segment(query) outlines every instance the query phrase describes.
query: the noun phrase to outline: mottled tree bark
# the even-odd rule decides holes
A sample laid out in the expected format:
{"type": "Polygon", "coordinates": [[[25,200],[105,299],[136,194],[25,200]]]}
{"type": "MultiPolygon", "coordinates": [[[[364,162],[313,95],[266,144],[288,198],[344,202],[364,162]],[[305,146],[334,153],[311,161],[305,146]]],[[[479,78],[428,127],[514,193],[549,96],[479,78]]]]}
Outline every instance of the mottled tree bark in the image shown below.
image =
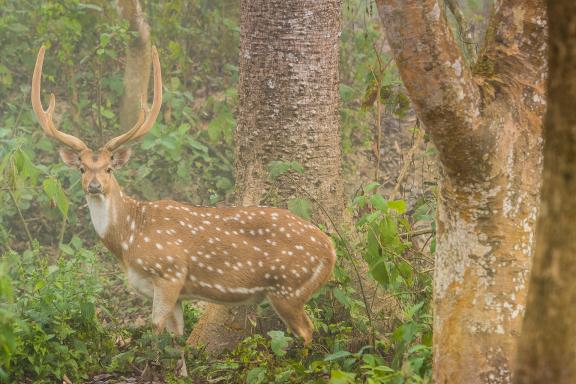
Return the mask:
{"type": "Polygon", "coordinates": [[[526,282],[533,248],[534,226],[538,208],[541,167],[541,119],[545,108],[543,95],[545,74],[545,17],[542,0],[503,0],[498,3],[475,70],[467,67],[447,25],[445,16],[437,0],[377,0],[378,10],[397,64],[416,111],[438,150],[441,179],[439,184],[437,245],[434,281],[434,382],[439,383],[511,383],[517,339],[525,304],[526,282]]]}
{"type": "Polygon", "coordinates": [[[136,123],[140,107],[141,95],[146,95],[147,93],[150,75],[151,57],[150,29],[138,0],[117,0],[116,3],[119,15],[129,23],[129,31],[136,33],[128,46],[126,53],[126,65],[123,79],[124,91],[121,101],[119,121],[120,121],[120,130],[125,131],[129,129],[136,123]]]}
{"type": "MultiPolygon", "coordinates": [[[[236,177],[238,202],[242,205],[255,205],[262,204],[284,206],[289,199],[296,197],[307,197],[297,186],[303,187],[338,220],[343,204],[341,176],[341,160],[339,131],[338,48],[340,25],[340,0],[242,0],[241,5],[241,37],[238,124],[235,135],[236,147],[236,177]],[[292,173],[271,181],[268,171],[269,162],[278,161],[298,161],[306,171],[302,174],[292,173]]],[[[232,309],[210,305],[188,341],[206,344],[209,350],[216,351],[235,344],[248,333],[245,309],[232,309]]],[[[328,223],[314,206],[313,221],[328,223]]]]}
{"type": "Polygon", "coordinates": [[[549,76],[547,92],[547,111],[544,128],[544,166],[541,209],[537,227],[535,255],[530,280],[526,313],[519,344],[518,359],[515,382],[524,384],[539,383],[569,384],[576,383],[576,328],[574,322],[576,318],[576,249],[574,219],[576,214],[576,111],[574,104],[576,97],[576,3],[572,0],[548,0],[548,16],[550,20],[549,45],[549,76]]]}

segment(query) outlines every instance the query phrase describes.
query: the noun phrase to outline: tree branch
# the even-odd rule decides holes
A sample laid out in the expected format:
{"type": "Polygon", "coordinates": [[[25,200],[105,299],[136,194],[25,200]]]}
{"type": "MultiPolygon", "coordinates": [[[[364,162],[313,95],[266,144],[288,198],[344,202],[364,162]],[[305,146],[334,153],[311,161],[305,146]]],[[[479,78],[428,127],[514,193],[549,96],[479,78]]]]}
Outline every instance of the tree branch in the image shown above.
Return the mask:
{"type": "Polygon", "coordinates": [[[495,6],[496,13],[490,22],[487,30],[484,45],[476,70],[480,74],[487,78],[495,88],[496,92],[500,89],[518,89],[528,100],[536,95],[543,95],[544,93],[547,70],[546,58],[547,38],[546,15],[545,11],[544,0],[502,0],[501,4],[495,6]]]}
{"type": "Polygon", "coordinates": [[[482,158],[486,152],[485,143],[487,139],[485,130],[478,129],[480,113],[480,92],[447,24],[446,18],[437,0],[376,0],[378,11],[396,62],[415,109],[438,150],[440,160],[447,175],[458,181],[468,181],[481,178],[484,173],[482,158]]]}
{"type": "Polygon", "coordinates": [[[129,31],[137,34],[129,44],[126,54],[126,66],[123,81],[124,89],[124,93],[122,97],[120,109],[120,127],[123,132],[132,127],[137,120],[140,109],[140,98],[142,94],[146,95],[147,93],[150,75],[151,59],[150,29],[138,0],[118,0],[117,5],[118,15],[129,22],[129,31]]]}

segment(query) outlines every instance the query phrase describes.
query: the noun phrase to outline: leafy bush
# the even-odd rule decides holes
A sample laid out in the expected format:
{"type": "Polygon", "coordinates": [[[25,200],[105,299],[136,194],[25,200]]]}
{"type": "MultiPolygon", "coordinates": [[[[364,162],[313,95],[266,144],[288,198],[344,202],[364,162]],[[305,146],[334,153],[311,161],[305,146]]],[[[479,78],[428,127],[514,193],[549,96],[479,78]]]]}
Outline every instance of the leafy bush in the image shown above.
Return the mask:
{"type": "Polygon", "coordinates": [[[8,380],[8,372],[12,355],[16,349],[16,338],[14,332],[15,315],[12,311],[13,297],[13,290],[11,280],[6,272],[6,264],[2,263],[0,265],[0,382],[8,380]]]}
{"type": "Polygon", "coordinates": [[[12,319],[2,333],[3,339],[8,338],[8,342],[4,341],[1,345],[3,351],[9,350],[4,367],[12,378],[20,382],[24,379],[39,383],[50,383],[66,375],[74,381],[86,378],[89,373],[98,369],[109,361],[115,350],[113,333],[104,328],[96,309],[99,303],[99,294],[103,288],[98,279],[98,263],[94,253],[83,249],[77,250],[71,259],[60,258],[55,264],[50,264],[48,258],[39,249],[20,254],[10,252],[4,256],[9,275],[14,283],[14,295],[18,299],[10,304],[4,304],[2,310],[11,313],[12,319]]]}

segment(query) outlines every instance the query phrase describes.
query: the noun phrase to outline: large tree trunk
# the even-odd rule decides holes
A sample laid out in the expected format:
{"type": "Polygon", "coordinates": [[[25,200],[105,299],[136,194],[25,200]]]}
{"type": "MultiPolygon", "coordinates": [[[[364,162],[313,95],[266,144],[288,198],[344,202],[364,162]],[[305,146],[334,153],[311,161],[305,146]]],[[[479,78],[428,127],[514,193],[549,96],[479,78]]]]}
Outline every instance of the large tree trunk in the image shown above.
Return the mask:
{"type": "MultiPolygon", "coordinates": [[[[236,148],[236,173],[238,202],[242,205],[257,205],[261,203],[285,207],[288,200],[295,197],[307,198],[299,188],[303,188],[324,205],[328,212],[337,218],[343,202],[341,176],[341,162],[338,107],[339,103],[338,47],[340,27],[340,0],[242,0],[241,5],[241,37],[238,126],[235,134],[236,148]],[[296,161],[306,169],[303,174],[292,173],[271,181],[267,167],[271,161],[296,161]]],[[[247,335],[250,324],[245,308],[231,309],[210,304],[192,333],[189,342],[206,344],[209,351],[218,351],[234,345],[247,335]]],[[[313,221],[326,223],[327,219],[314,210],[313,221]]]]}
{"type": "Polygon", "coordinates": [[[534,264],[530,280],[526,314],[519,345],[516,383],[550,383],[561,384],[576,383],[576,329],[574,323],[576,316],[576,243],[574,239],[574,218],[576,214],[576,112],[574,105],[576,98],[576,2],[572,0],[548,0],[548,18],[554,21],[550,23],[549,75],[546,119],[544,129],[544,166],[541,211],[537,226],[534,264]]]}
{"type": "Polygon", "coordinates": [[[467,67],[447,25],[445,16],[437,0],[377,0],[378,10],[401,75],[417,112],[438,150],[441,176],[437,218],[437,246],[434,282],[434,382],[439,383],[509,383],[514,366],[515,349],[525,303],[527,277],[533,248],[534,228],[538,207],[541,160],[541,117],[545,109],[543,96],[545,72],[545,15],[541,0],[502,0],[490,26],[475,72],[467,67]]]}
{"type": "Polygon", "coordinates": [[[128,46],[126,53],[126,65],[123,79],[124,91],[121,101],[119,118],[121,131],[125,131],[129,129],[136,123],[140,109],[141,96],[147,94],[150,75],[151,57],[150,29],[138,0],[119,0],[116,2],[119,15],[129,23],[129,31],[136,33],[128,46]]]}

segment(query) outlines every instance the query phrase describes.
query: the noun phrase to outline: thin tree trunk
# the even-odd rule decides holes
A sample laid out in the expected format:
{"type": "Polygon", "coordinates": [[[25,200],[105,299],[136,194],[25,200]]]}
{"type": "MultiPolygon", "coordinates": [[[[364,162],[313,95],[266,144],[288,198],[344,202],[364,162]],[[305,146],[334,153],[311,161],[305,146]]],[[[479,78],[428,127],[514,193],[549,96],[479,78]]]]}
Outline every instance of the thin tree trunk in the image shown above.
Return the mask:
{"type": "Polygon", "coordinates": [[[468,68],[447,25],[446,18],[437,0],[377,0],[378,10],[397,64],[416,111],[438,150],[441,176],[438,195],[436,262],[434,280],[434,383],[510,383],[514,365],[515,350],[525,304],[526,282],[533,248],[534,228],[538,207],[541,160],[541,118],[544,111],[545,45],[545,16],[542,2],[538,0],[502,0],[491,25],[474,73],[468,68]]]}
{"type": "MultiPolygon", "coordinates": [[[[243,205],[265,204],[285,207],[287,201],[295,197],[306,198],[299,187],[305,189],[337,219],[343,203],[341,176],[341,160],[339,130],[338,49],[340,26],[340,0],[242,0],[241,5],[241,37],[238,125],[235,135],[236,147],[236,173],[238,202],[243,205]],[[292,173],[271,181],[268,168],[271,161],[296,161],[305,168],[304,174],[292,173]]],[[[209,351],[215,352],[234,345],[249,333],[253,312],[246,312],[246,308],[231,309],[210,304],[192,333],[189,342],[206,344],[209,351]]],[[[326,223],[327,219],[314,208],[313,221],[326,223]]]]}
{"type": "Polygon", "coordinates": [[[574,323],[576,316],[576,243],[574,239],[574,219],[576,213],[576,117],[574,102],[576,98],[576,4],[573,0],[548,0],[548,18],[554,21],[550,23],[549,77],[547,99],[547,112],[544,130],[544,165],[541,212],[538,220],[534,264],[530,280],[527,309],[519,345],[516,383],[544,383],[567,384],[576,383],[576,329],[574,323]]]}
{"type": "Polygon", "coordinates": [[[136,123],[140,107],[141,96],[147,94],[150,75],[151,57],[150,29],[138,0],[119,0],[116,2],[119,15],[129,23],[129,31],[137,33],[129,44],[126,53],[126,65],[123,79],[124,91],[121,101],[120,108],[120,127],[123,132],[129,129],[136,123]]]}

